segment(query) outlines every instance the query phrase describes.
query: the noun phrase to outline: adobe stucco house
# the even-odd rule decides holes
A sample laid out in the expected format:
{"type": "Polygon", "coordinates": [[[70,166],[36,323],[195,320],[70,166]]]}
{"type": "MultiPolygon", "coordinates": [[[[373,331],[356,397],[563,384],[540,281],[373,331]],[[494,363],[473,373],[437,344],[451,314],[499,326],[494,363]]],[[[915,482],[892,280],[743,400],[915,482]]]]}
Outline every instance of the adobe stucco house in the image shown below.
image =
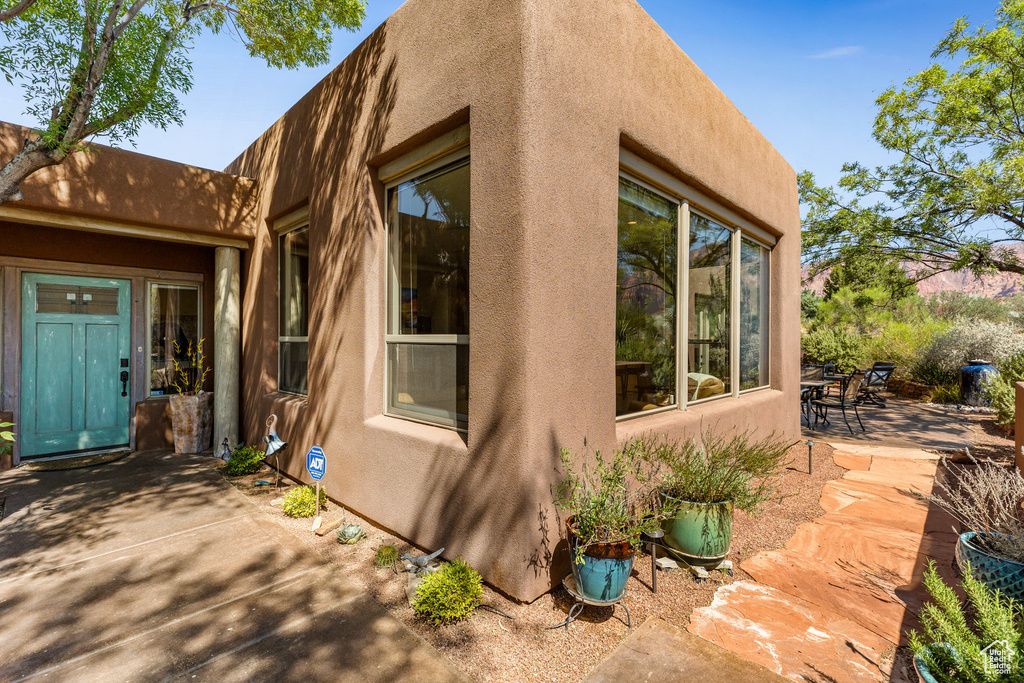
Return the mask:
{"type": "MultiPolygon", "coordinates": [[[[215,351],[216,439],[258,441],[267,414],[277,413],[289,474],[302,478],[305,450],[319,442],[329,456],[325,485],[332,498],[421,546],[464,556],[493,585],[519,599],[532,600],[560,580],[567,558],[555,553],[561,525],[550,502],[559,447],[609,449],[648,429],[682,437],[704,428],[770,431],[798,437],[799,219],[795,172],[634,0],[584,1],[410,0],[220,174],[109,148],[37,175],[23,186],[25,200],[0,208],[0,265],[3,269],[3,409],[14,413],[22,433],[55,428],[38,406],[70,406],[31,358],[87,334],[89,306],[117,287],[132,305],[102,322],[123,325],[130,375],[126,386],[89,368],[67,370],[74,401],[63,419],[77,444],[144,447],[165,444],[166,369],[172,340],[204,336],[215,351]],[[93,439],[79,417],[105,391],[125,417],[126,431],[93,439]],[[58,303],[37,311],[33,287],[58,303]]],[[[24,131],[6,126],[0,150],[7,159],[24,131]]],[[[20,443],[19,458],[47,455],[38,438],[20,443]]]]}

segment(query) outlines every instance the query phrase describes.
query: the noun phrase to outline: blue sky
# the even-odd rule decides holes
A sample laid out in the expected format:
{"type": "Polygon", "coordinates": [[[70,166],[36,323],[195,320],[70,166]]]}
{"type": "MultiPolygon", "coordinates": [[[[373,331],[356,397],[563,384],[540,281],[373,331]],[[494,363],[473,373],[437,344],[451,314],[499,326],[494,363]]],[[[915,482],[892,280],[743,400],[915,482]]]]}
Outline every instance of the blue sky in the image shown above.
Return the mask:
{"type": "MultiPolygon", "coordinates": [[[[974,24],[993,20],[997,1],[957,0],[729,0],[714,2],[687,0],[640,0],[642,6],[775,146],[795,169],[813,171],[822,181],[835,182],[843,161],[884,162],[886,157],[870,137],[875,98],[886,88],[927,67],[932,49],[958,16],[968,15],[974,24]]],[[[228,35],[202,38],[193,53],[195,85],[183,99],[187,115],[185,125],[167,130],[147,129],[137,139],[136,151],[220,170],[337,64],[374,28],[402,4],[401,0],[370,0],[365,28],[358,33],[338,32],[330,66],[278,72],[253,59],[228,35]]],[[[20,91],[0,80],[0,119],[33,125],[24,114],[20,91]]]]}

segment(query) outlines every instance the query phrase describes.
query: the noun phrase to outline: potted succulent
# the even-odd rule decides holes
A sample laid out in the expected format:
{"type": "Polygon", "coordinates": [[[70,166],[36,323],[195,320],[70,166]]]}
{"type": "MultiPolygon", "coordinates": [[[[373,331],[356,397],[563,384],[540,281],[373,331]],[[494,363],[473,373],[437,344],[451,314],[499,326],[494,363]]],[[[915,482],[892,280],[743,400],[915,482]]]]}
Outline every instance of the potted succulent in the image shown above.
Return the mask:
{"type": "Polygon", "coordinates": [[[973,578],[971,571],[964,573],[963,588],[968,604],[964,606],[956,590],[945,583],[937,573],[934,561],[930,561],[923,581],[933,601],[924,605],[920,613],[923,635],[911,630],[908,635],[918,677],[925,683],[953,683],[961,681],[1020,681],[1024,674],[1024,617],[1019,604],[973,578]]]}
{"type": "Polygon", "coordinates": [[[961,570],[965,571],[969,562],[974,578],[1016,600],[1024,602],[1024,499],[1024,477],[1012,466],[981,464],[972,458],[969,466],[948,466],[949,478],[936,484],[936,494],[923,497],[945,510],[960,523],[961,529],[956,548],[956,557],[961,570]]]}
{"type": "Polygon", "coordinates": [[[699,441],[676,442],[663,438],[647,437],[647,448],[665,467],[660,493],[667,505],[677,512],[662,522],[665,543],[676,556],[689,564],[697,566],[713,566],[723,562],[731,545],[733,515],[734,507],[755,515],[764,502],[778,498],[775,487],[791,444],[777,439],[774,433],[759,440],[753,440],[749,432],[728,436],[708,432],[702,434],[699,441]]]}
{"type": "Polygon", "coordinates": [[[585,599],[600,602],[614,602],[621,598],[632,569],[636,548],[643,532],[655,529],[668,512],[656,493],[660,463],[650,458],[650,451],[642,440],[632,440],[607,459],[596,451],[591,462],[576,457],[570,449],[561,448],[561,463],[565,478],[556,488],[555,504],[561,509],[571,513],[566,522],[575,585],[585,599]]]}
{"type": "Polygon", "coordinates": [[[175,376],[172,386],[176,392],[169,396],[175,453],[197,453],[205,450],[210,446],[212,434],[212,409],[213,395],[202,390],[210,368],[205,362],[205,356],[203,348],[204,339],[200,339],[195,345],[190,340],[184,354],[179,344],[175,342],[174,372],[175,376]]]}

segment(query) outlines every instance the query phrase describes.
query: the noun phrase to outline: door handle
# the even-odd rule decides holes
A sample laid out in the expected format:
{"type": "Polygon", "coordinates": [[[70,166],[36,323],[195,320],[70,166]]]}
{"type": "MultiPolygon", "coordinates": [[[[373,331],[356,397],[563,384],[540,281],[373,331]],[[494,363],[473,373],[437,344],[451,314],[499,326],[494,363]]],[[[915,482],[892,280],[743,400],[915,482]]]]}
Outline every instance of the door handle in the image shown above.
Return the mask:
{"type": "Polygon", "coordinates": [[[121,396],[123,397],[127,396],[127,385],[129,378],[129,372],[126,370],[122,370],[120,373],[120,380],[122,383],[122,391],[121,396]]]}

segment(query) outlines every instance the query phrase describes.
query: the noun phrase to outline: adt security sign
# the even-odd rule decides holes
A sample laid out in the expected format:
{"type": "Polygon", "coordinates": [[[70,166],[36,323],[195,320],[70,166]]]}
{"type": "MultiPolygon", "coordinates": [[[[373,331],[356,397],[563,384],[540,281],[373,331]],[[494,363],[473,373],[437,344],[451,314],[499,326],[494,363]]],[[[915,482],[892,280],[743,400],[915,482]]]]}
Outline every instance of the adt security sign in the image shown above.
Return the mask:
{"type": "Polygon", "coordinates": [[[317,445],[312,447],[307,454],[306,459],[306,466],[309,473],[313,479],[318,481],[322,479],[325,473],[326,467],[326,460],[324,452],[321,447],[317,445]]]}

